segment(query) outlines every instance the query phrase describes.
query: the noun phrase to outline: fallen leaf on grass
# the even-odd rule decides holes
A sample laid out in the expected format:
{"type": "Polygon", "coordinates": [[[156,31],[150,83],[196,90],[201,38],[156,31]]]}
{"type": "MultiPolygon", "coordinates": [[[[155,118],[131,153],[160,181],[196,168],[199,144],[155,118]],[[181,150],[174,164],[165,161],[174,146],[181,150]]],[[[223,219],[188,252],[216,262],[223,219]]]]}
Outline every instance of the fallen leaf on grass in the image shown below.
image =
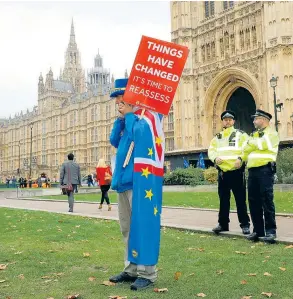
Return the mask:
{"type": "Polygon", "coordinates": [[[77,228],[78,228],[81,226],[79,225],[74,226],[77,228]]]}
{"type": "Polygon", "coordinates": [[[181,272],[175,272],[174,277],[175,280],[178,280],[182,274],[181,272]]]}
{"type": "Polygon", "coordinates": [[[43,281],[46,283],[48,283],[52,281],[50,278],[49,280],[43,281]]]}
{"type": "Polygon", "coordinates": [[[272,293],[262,292],[261,295],[265,295],[264,296],[269,298],[272,297],[273,294],[272,293]]]}
{"type": "Polygon", "coordinates": [[[267,261],[268,260],[264,260],[263,263],[266,263],[267,261]]]}
{"type": "Polygon", "coordinates": [[[241,297],[241,299],[251,299],[253,297],[251,296],[245,296],[241,297]]]}
{"type": "Polygon", "coordinates": [[[235,251],[235,253],[245,255],[249,254],[247,252],[235,251]]]}
{"type": "Polygon", "coordinates": [[[6,264],[0,264],[0,270],[4,270],[8,267],[7,266],[6,264]]]}
{"type": "Polygon", "coordinates": [[[157,271],[159,271],[163,270],[163,268],[157,268],[157,271]]]}
{"type": "Polygon", "coordinates": [[[250,276],[256,276],[258,274],[254,273],[250,273],[246,275],[250,276]]]}
{"type": "Polygon", "coordinates": [[[57,276],[61,276],[65,274],[64,273],[53,273],[57,276]]]}
{"type": "Polygon", "coordinates": [[[293,245],[292,245],[285,246],[285,249],[290,249],[291,248],[292,250],[293,246],[293,245]]]}
{"type": "Polygon", "coordinates": [[[93,281],[97,278],[95,277],[91,276],[93,277],[89,277],[88,280],[92,282],[93,281]]]}
{"type": "Polygon", "coordinates": [[[110,296],[107,298],[112,299],[127,299],[127,296],[110,296]]]}
{"type": "Polygon", "coordinates": [[[187,276],[188,277],[196,275],[194,274],[196,273],[192,273],[187,276]]]}
{"type": "Polygon", "coordinates": [[[74,295],[71,295],[67,296],[67,299],[78,299],[80,295],[78,294],[74,295]]]}
{"type": "Polygon", "coordinates": [[[22,253],[23,252],[19,251],[13,254],[18,255],[22,253]]]}
{"type": "Polygon", "coordinates": [[[50,298],[46,298],[49,299],[55,299],[52,297],[48,297],[50,298]]]}
{"type": "Polygon", "coordinates": [[[49,276],[43,276],[40,278],[45,279],[49,279],[51,277],[49,276]]]}
{"type": "Polygon", "coordinates": [[[83,253],[83,257],[90,257],[90,253],[83,253]]]}
{"type": "Polygon", "coordinates": [[[240,282],[242,285],[247,284],[247,281],[245,280],[243,280],[240,282]]]}
{"type": "Polygon", "coordinates": [[[282,271],[286,271],[286,268],[280,267],[278,268],[282,271]]]}
{"type": "Polygon", "coordinates": [[[160,288],[155,288],[154,291],[155,292],[159,293],[168,292],[168,289],[166,288],[158,289],[160,288]]]}
{"type": "Polygon", "coordinates": [[[46,264],[46,262],[40,262],[40,264],[46,264]]]}
{"type": "Polygon", "coordinates": [[[109,286],[115,286],[116,284],[112,282],[108,281],[103,281],[102,285],[109,286]]]}
{"type": "Polygon", "coordinates": [[[264,276],[272,276],[270,273],[266,272],[265,271],[264,276]]]}
{"type": "Polygon", "coordinates": [[[23,274],[21,274],[17,276],[19,277],[17,278],[24,279],[25,278],[23,274]]]}
{"type": "Polygon", "coordinates": [[[197,296],[198,297],[206,297],[206,294],[202,293],[198,293],[197,296]]]}
{"type": "Polygon", "coordinates": [[[219,275],[223,274],[225,272],[222,270],[218,270],[215,272],[219,275]]]}
{"type": "Polygon", "coordinates": [[[3,283],[7,280],[0,280],[0,283],[3,283]]]}

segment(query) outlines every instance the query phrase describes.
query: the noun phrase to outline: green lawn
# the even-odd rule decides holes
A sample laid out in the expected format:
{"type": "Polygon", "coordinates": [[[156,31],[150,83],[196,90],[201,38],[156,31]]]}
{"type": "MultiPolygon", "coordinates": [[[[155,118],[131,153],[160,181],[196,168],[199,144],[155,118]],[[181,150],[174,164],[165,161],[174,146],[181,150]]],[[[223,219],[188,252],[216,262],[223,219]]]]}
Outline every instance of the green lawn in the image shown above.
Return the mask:
{"type": "Polygon", "coordinates": [[[243,239],[222,238],[211,235],[200,234],[170,229],[162,229],[162,235],[161,254],[159,264],[159,278],[154,287],[168,289],[168,293],[159,294],[154,292],[153,288],[140,292],[130,292],[128,283],[109,287],[100,284],[112,275],[119,272],[123,266],[123,245],[117,222],[74,216],[1,208],[0,213],[0,264],[6,265],[6,270],[0,270],[0,298],[23,299],[43,299],[50,298],[61,299],[73,294],[80,294],[80,299],[101,299],[113,295],[125,296],[129,299],[150,299],[165,298],[169,299],[188,298],[197,298],[197,294],[202,293],[206,294],[206,298],[221,299],[236,299],[251,295],[253,299],[258,298],[264,298],[262,292],[273,293],[273,298],[292,299],[293,295],[292,283],[293,271],[293,248],[285,248],[287,245],[265,245],[261,243],[251,243],[243,239]],[[182,274],[176,282],[174,275],[178,271],[182,274]]]}
{"type": "MultiPolygon", "coordinates": [[[[218,196],[216,192],[164,192],[163,199],[163,204],[166,206],[173,206],[190,207],[205,208],[218,209],[219,205],[219,201],[218,196]]],[[[293,192],[279,192],[275,191],[275,199],[276,211],[280,213],[293,213],[293,192]]],[[[95,194],[75,194],[75,200],[80,201],[85,201],[98,202],[100,199],[100,193],[95,194]]],[[[59,195],[57,196],[50,196],[40,197],[38,198],[52,199],[56,199],[67,200],[66,196],[59,195]]],[[[112,192],[109,193],[110,199],[113,203],[117,202],[117,194],[112,192]]],[[[231,209],[235,209],[235,201],[232,195],[231,205],[231,209]]]]}

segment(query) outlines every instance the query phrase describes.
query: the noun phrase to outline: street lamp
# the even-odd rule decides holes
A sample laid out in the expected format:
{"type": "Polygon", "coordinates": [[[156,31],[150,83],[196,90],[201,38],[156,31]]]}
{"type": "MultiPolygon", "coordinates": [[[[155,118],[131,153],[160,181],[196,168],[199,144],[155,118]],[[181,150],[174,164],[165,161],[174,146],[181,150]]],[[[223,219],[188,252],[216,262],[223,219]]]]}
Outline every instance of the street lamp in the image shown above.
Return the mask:
{"type": "Polygon", "coordinates": [[[31,132],[31,136],[30,151],[30,165],[29,178],[31,178],[32,164],[32,135],[33,123],[30,123],[29,125],[31,132]]]}
{"type": "Polygon", "coordinates": [[[21,142],[19,139],[19,145],[18,143],[19,151],[19,161],[18,174],[20,174],[20,166],[21,168],[20,163],[21,163],[20,160],[20,150],[21,142]]]}
{"type": "Polygon", "coordinates": [[[277,109],[276,96],[275,89],[277,85],[277,77],[276,79],[273,75],[272,78],[270,80],[270,86],[273,88],[274,92],[274,106],[275,122],[275,126],[277,133],[278,131],[278,124],[277,113],[277,109]]]}

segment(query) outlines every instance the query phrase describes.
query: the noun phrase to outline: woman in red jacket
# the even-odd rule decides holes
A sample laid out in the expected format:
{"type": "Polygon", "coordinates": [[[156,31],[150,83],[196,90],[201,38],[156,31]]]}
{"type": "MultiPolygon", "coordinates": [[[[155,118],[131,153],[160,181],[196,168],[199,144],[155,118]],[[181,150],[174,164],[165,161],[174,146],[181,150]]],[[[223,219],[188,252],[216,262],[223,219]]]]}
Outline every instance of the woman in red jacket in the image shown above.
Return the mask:
{"type": "Polygon", "coordinates": [[[109,198],[108,194],[108,190],[110,189],[112,175],[111,168],[108,166],[106,164],[104,160],[105,159],[99,159],[98,166],[97,164],[96,171],[96,179],[98,184],[99,184],[102,194],[101,201],[99,207],[99,209],[102,209],[102,206],[105,199],[108,205],[108,211],[111,211],[111,207],[109,198]]]}

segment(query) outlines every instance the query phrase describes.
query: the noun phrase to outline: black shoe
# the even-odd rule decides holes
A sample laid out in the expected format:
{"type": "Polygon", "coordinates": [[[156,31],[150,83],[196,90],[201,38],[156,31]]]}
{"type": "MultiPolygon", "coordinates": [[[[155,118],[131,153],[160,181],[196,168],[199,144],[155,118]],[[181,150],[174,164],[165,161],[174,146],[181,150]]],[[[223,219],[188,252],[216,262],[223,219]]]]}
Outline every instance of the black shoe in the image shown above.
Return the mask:
{"type": "Polygon", "coordinates": [[[224,227],[219,224],[214,228],[213,227],[212,231],[217,234],[224,231],[229,231],[229,227],[224,227]]]}
{"type": "Polygon", "coordinates": [[[137,278],[138,277],[133,277],[129,275],[129,274],[125,272],[121,272],[120,274],[113,276],[109,279],[109,281],[114,283],[129,282],[134,282],[137,278]]]}
{"type": "Polygon", "coordinates": [[[276,234],[268,234],[264,237],[259,237],[260,240],[264,242],[272,244],[276,243],[276,234]]]}
{"type": "Polygon", "coordinates": [[[251,241],[257,242],[259,239],[258,234],[254,232],[253,233],[247,236],[246,238],[251,241]]]}
{"type": "Polygon", "coordinates": [[[135,290],[135,291],[144,289],[152,285],[154,283],[149,280],[144,278],[137,278],[133,284],[131,284],[130,288],[131,290],[135,290]]]}
{"type": "Polygon", "coordinates": [[[242,233],[245,235],[249,235],[250,234],[250,230],[248,226],[246,227],[242,227],[242,233]]]}
{"type": "Polygon", "coordinates": [[[73,212],[72,208],[71,210],[70,208],[68,212],[73,212]]]}

